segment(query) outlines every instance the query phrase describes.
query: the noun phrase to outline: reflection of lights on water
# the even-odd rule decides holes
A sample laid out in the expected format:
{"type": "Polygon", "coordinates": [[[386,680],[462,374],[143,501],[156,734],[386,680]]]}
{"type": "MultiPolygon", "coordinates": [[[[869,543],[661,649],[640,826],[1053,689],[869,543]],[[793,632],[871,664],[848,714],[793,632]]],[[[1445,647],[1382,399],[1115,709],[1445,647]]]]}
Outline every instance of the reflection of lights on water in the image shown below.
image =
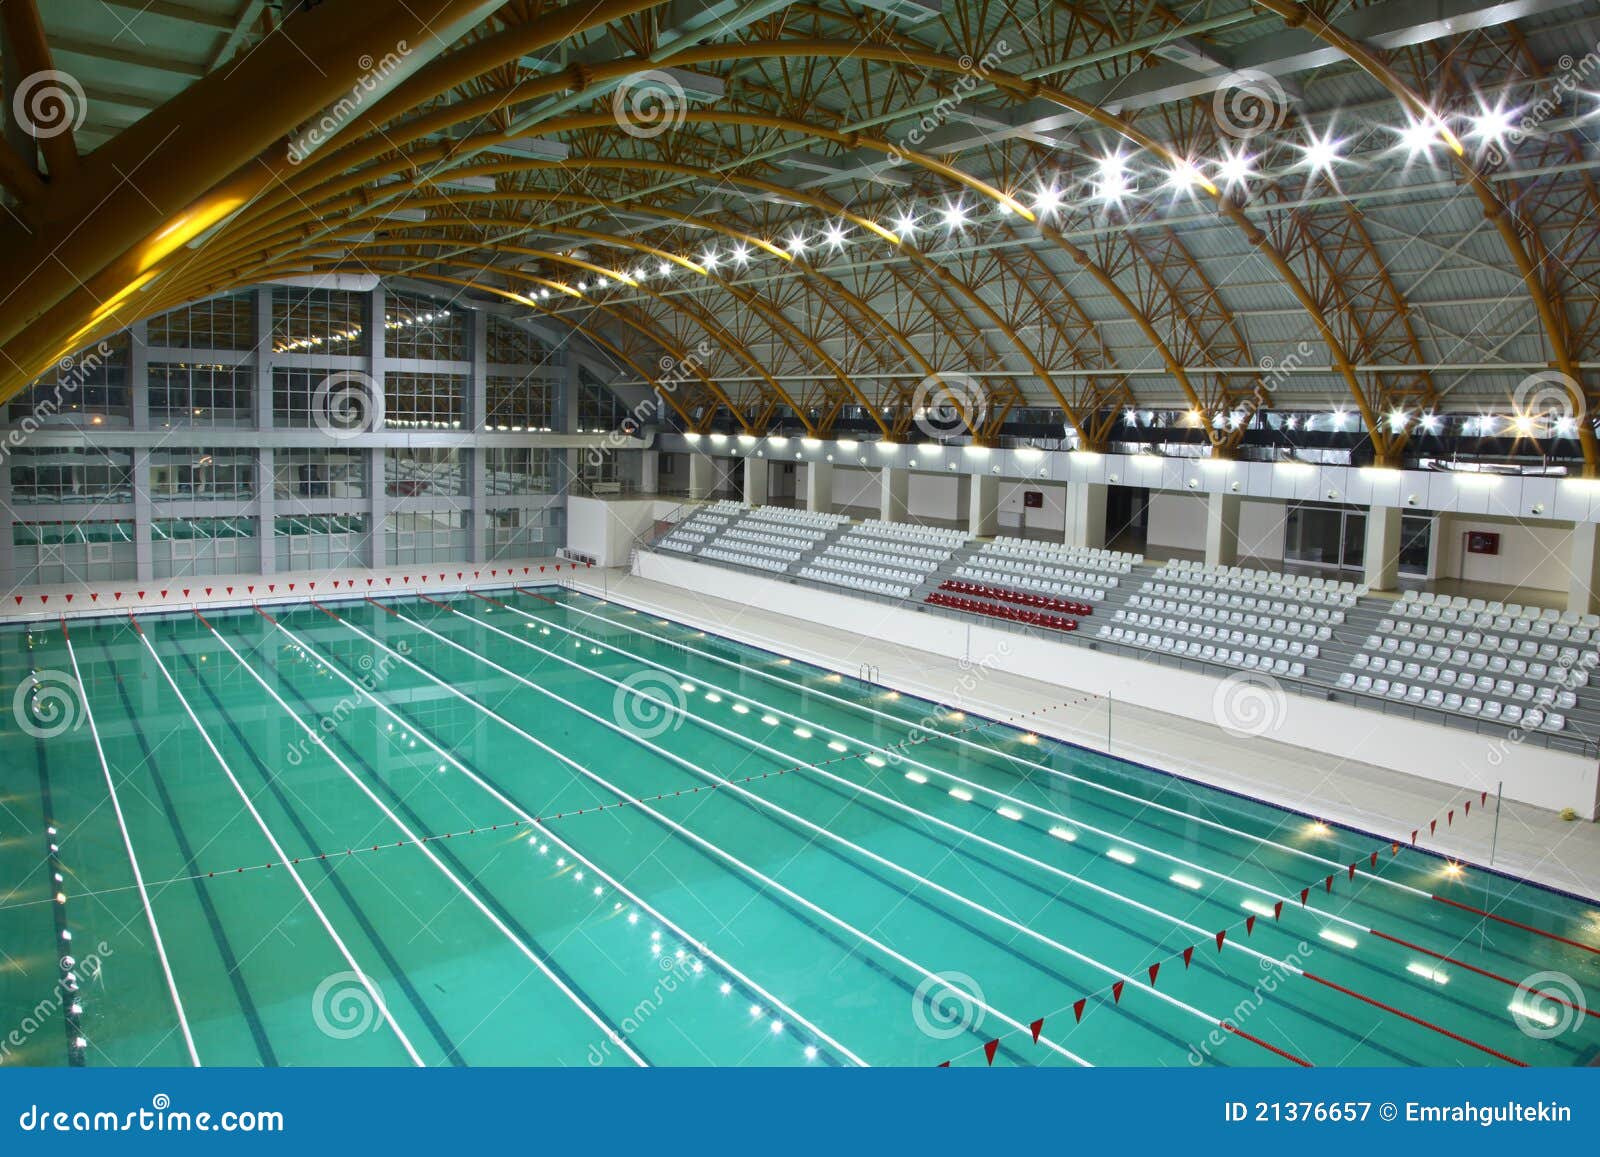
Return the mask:
{"type": "Polygon", "coordinates": [[[1339,946],[1349,949],[1355,949],[1358,943],[1356,939],[1343,933],[1330,929],[1324,929],[1319,934],[1320,938],[1339,946]]]}
{"type": "Polygon", "coordinates": [[[1077,834],[1069,829],[1058,826],[1054,826],[1049,829],[1049,834],[1053,837],[1068,843],[1076,842],[1077,834]]]}
{"type": "Polygon", "coordinates": [[[967,802],[971,801],[973,797],[971,792],[961,787],[954,787],[949,790],[948,794],[953,798],[963,802],[967,802]]]}
{"type": "Polygon", "coordinates": [[[1202,881],[1196,877],[1182,872],[1172,873],[1169,878],[1171,882],[1180,886],[1194,890],[1202,888],[1202,881]]]}
{"type": "Polygon", "coordinates": [[[1136,861],[1136,857],[1131,853],[1119,848],[1114,848],[1107,851],[1107,856],[1117,862],[1126,865],[1133,865],[1136,861]]]}
{"type": "Polygon", "coordinates": [[[1532,1021],[1546,1028],[1556,1028],[1560,1022],[1559,1016],[1551,1011],[1518,998],[1513,1000],[1508,1006],[1508,1010],[1516,1017],[1532,1021]]]}
{"type": "Polygon", "coordinates": [[[1449,977],[1446,972],[1425,962],[1417,961],[1407,962],[1406,971],[1440,985],[1448,984],[1449,977]]]}
{"type": "Polygon", "coordinates": [[[1023,813],[1018,809],[1008,806],[1002,806],[997,809],[997,813],[1004,818],[1014,821],[1020,821],[1023,817],[1023,813]]]}

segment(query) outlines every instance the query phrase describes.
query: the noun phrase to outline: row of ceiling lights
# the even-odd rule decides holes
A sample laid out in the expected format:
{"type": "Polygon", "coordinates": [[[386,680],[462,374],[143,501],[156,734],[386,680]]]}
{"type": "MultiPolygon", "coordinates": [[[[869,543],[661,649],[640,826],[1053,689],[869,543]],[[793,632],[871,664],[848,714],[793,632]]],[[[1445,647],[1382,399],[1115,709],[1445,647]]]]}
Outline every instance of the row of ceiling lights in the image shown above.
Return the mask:
{"type": "MultiPolygon", "coordinates": [[[[959,198],[918,214],[913,205],[902,210],[885,236],[899,242],[941,225],[948,232],[958,232],[976,220],[976,214],[959,198]]],[[[1440,117],[1429,115],[1387,130],[1397,138],[1390,150],[1403,152],[1411,159],[1428,155],[1441,143],[1459,155],[1466,152],[1461,142],[1440,117]]],[[[1119,149],[1100,158],[1085,183],[1093,200],[1109,205],[1118,204],[1136,193],[1137,173],[1119,149]]],[[[1348,143],[1330,128],[1320,134],[1308,128],[1305,143],[1292,145],[1301,153],[1298,166],[1314,172],[1333,173],[1342,163],[1356,163],[1344,154],[1348,143]]],[[[1467,136],[1488,148],[1505,142],[1518,124],[1518,112],[1499,104],[1470,117],[1467,136]]],[[[781,257],[799,257],[814,248],[837,253],[850,239],[846,228],[834,222],[813,238],[798,230],[778,246],[761,246],[781,257]]],[[[557,289],[572,296],[642,282],[654,275],[670,276],[674,263],[662,259],[653,272],[648,265],[576,281],[576,295],[564,284],[557,289]]],[[[1257,177],[1257,156],[1241,141],[1211,167],[1224,188],[1238,187],[1257,177]]],[[[1176,194],[1188,193],[1199,187],[1215,194],[1218,186],[1199,163],[1187,159],[1167,168],[1164,183],[1176,194]]],[[[697,258],[681,257],[677,263],[700,273],[712,271],[725,262],[741,269],[757,256],[750,246],[737,242],[724,254],[712,246],[697,258]]],[[[1054,182],[1042,184],[1031,196],[1033,213],[1042,218],[1057,214],[1072,198],[1054,182]]],[[[1013,216],[1021,203],[1008,193],[995,203],[997,216],[1013,216]]],[[[529,296],[547,300],[552,292],[545,286],[529,296]]]]}

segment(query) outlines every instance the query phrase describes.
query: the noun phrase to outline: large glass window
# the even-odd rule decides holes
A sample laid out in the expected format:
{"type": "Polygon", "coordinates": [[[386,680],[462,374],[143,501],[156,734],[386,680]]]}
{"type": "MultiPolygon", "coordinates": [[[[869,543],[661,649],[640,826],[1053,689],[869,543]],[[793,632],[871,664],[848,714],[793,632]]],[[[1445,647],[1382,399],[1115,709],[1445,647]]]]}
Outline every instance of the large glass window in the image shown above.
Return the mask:
{"type": "Polygon", "coordinates": [[[11,457],[12,500],[16,505],[52,503],[132,502],[132,452],[124,449],[50,448],[21,447],[13,451],[11,457]]]}
{"type": "Polygon", "coordinates": [[[8,406],[9,419],[14,424],[26,421],[94,426],[126,427],[131,419],[131,402],[128,372],[128,341],[126,336],[118,336],[62,360],[47,374],[19,393],[8,406]]]}
{"type": "Polygon", "coordinates": [[[157,519],[151,523],[151,552],[154,578],[197,577],[251,573],[259,570],[260,556],[256,533],[256,520],[248,517],[229,518],[157,519]]]}
{"type": "Polygon", "coordinates": [[[530,377],[489,376],[486,380],[486,401],[485,428],[520,431],[550,431],[554,428],[555,383],[530,377]]]}
{"type": "Polygon", "coordinates": [[[130,520],[87,520],[80,522],[17,522],[13,524],[14,573],[17,586],[130,579],[136,574],[134,523],[130,520]]]}
{"type": "Polygon", "coordinates": [[[594,382],[582,382],[579,388],[578,431],[603,433],[619,429],[629,413],[609,388],[594,382]]]}
{"type": "Polygon", "coordinates": [[[273,373],[273,421],[275,426],[286,428],[322,428],[338,436],[353,436],[376,429],[380,407],[373,401],[374,387],[369,377],[362,371],[296,367],[275,367],[273,373]]]}
{"type": "Polygon", "coordinates": [[[391,565],[456,561],[467,558],[467,519],[462,510],[419,512],[394,512],[387,515],[385,523],[387,562],[391,565]]]}
{"type": "Polygon", "coordinates": [[[559,352],[525,329],[505,319],[490,313],[486,323],[487,344],[486,359],[489,364],[536,366],[559,363],[559,352]]]}
{"type": "Polygon", "coordinates": [[[464,360],[467,356],[466,312],[451,309],[448,304],[424,297],[390,290],[386,295],[385,318],[385,352],[389,357],[440,360],[464,360]]]}
{"type": "Polygon", "coordinates": [[[366,349],[362,339],[367,322],[368,294],[335,290],[307,289],[279,286],[272,290],[272,342],[274,350],[281,353],[317,353],[359,357],[366,349]]]}
{"type": "Polygon", "coordinates": [[[181,500],[251,499],[255,496],[256,452],[252,449],[233,449],[217,450],[160,448],[152,451],[150,458],[150,495],[157,500],[181,500]]]}
{"type": "Polygon", "coordinates": [[[521,447],[493,447],[484,449],[487,493],[492,496],[532,495],[552,493],[551,452],[547,450],[521,447]]]}
{"type": "Polygon", "coordinates": [[[385,450],[385,492],[392,497],[405,497],[435,495],[461,495],[466,493],[466,482],[461,453],[455,449],[433,448],[405,448],[385,450]]]}
{"type": "Polygon", "coordinates": [[[545,511],[511,507],[486,509],[484,516],[484,547],[487,558],[492,561],[504,559],[527,558],[549,552],[545,542],[545,511]]]}
{"type": "Polygon", "coordinates": [[[368,492],[366,474],[366,452],[354,449],[278,449],[273,454],[274,490],[277,499],[365,498],[368,492]]]}
{"type": "Polygon", "coordinates": [[[275,519],[273,548],[279,571],[324,571],[338,568],[366,566],[369,561],[369,524],[366,515],[280,516],[275,519]]]}
{"type": "Polygon", "coordinates": [[[384,425],[389,428],[408,429],[459,429],[465,416],[465,400],[468,378],[462,375],[389,373],[384,382],[384,425]]]}
{"type": "Polygon", "coordinates": [[[255,345],[254,295],[246,293],[215,298],[167,312],[149,320],[146,327],[146,341],[149,346],[182,349],[249,350],[255,345]]]}
{"type": "Polygon", "coordinates": [[[194,365],[183,363],[151,363],[148,369],[150,420],[155,427],[252,426],[255,422],[253,399],[254,368],[248,366],[194,365]]]}

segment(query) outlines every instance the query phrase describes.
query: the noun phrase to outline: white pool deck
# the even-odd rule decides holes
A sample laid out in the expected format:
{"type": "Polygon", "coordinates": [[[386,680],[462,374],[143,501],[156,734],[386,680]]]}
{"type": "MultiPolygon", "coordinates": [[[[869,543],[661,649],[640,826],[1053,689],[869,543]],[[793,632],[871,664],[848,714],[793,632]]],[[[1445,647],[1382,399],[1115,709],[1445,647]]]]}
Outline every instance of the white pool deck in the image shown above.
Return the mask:
{"type": "MultiPolygon", "coordinates": [[[[1486,809],[1475,801],[1469,818],[1460,807],[1468,794],[1443,784],[1345,759],[1332,751],[1312,750],[1262,738],[1240,740],[1217,727],[1096,696],[1063,694],[1062,687],[999,671],[977,671],[954,660],[891,641],[844,631],[640,578],[621,569],[592,569],[564,575],[564,585],[723,636],[782,653],[849,676],[866,675],[882,686],[1001,720],[1024,716],[1017,724],[1039,733],[1161,769],[1314,816],[1404,841],[1415,826],[1424,829],[1418,844],[1429,851],[1600,900],[1600,823],[1561,820],[1556,813],[1490,796],[1486,809]],[[1428,819],[1440,818],[1437,836],[1427,836],[1428,819]],[[1456,807],[1455,823],[1446,825],[1444,811],[1456,807]]],[[[1505,766],[1507,776],[1516,775],[1514,755],[1505,766]]]]}

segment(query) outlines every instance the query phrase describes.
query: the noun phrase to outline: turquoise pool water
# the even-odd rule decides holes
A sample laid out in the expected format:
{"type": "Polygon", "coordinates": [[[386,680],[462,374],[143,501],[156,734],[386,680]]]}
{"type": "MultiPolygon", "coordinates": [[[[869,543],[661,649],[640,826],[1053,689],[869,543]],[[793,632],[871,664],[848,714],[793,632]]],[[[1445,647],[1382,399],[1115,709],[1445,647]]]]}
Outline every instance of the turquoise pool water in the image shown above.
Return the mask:
{"type": "Polygon", "coordinates": [[[1575,899],[1439,860],[1183,780],[954,712],[599,600],[553,589],[176,615],[92,620],[0,632],[5,685],[18,690],[0,725],[0,1059],[4,1064],[171,1065],[936,1065],[1112,1065],[1583,1065],[1600,1052],[1600,910],[1575,899]]]}

